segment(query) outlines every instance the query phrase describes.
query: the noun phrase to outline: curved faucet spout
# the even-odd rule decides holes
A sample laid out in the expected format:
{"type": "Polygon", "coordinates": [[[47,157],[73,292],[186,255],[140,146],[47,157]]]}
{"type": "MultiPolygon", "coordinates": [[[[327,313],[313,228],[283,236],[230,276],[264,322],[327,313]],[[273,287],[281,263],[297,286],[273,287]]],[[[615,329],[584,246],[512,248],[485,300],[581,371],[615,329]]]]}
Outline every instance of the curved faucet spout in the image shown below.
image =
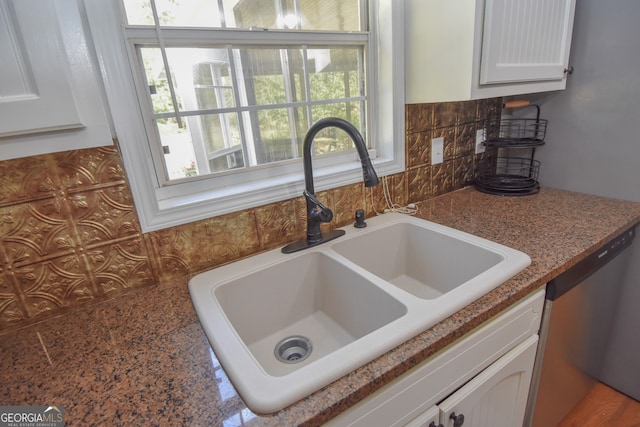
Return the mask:
{"type": "Polygon", "coordinates": [[[363,177],[365,186],[370,187],[377,185],[379,181],[368,154],[368,151],[364,140],[361,134],[351,123],[343,119],[331,117],[321,119],[317,121],[309,128],[304,139],[303,146],[303,156],[305,183],[305,190],[311,194],[315,194],[314,188],[311,155],[311,149],[314,138],[319,131],[328,127],[336,127],[346,132],[353,142],[355,146],[363,168],[363,177]]]}
{"type": "Polygon", "coordinates": [[[333,230],[324,237],[319,226],[323,222],[330,222],[333,217],[331,210],[321,204],[315,197],[312,167],[311,152],[312,143],[317,133],[326,127],[336,127],[346,132],[353,142],[361,161],[365,186],[370,187],[377,185],[379,180],[371,162],[365,142],[362,136],[354,126],[346,120],[332,117],[318,120],[308,130],[303,143],[303,159],[305,183],[305,190],[304,194],[306,202],[307,218],[307,235],[306,239],[298,241],[286,246],[281,250],[285,253],[295,252],[331,240],[344,234],[344,230],[333,230]]]}

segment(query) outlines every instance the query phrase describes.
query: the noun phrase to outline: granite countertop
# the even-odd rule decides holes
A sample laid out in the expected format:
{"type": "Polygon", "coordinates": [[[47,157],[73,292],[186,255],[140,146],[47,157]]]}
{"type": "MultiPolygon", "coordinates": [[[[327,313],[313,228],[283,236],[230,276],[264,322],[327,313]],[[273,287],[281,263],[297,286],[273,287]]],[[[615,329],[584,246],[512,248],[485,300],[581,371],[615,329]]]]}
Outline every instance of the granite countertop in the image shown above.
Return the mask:
{"type": "Polygon", "coordinates": [[[252,426],[317,425],[331,418],[506,308],[529,294],[597,249],[617,234],[640,222],[640,204],[544,188],[538,195],[522,197],[492,196],[467,188],[419,204],[419,217],[469,232],[525,252],[533,261],[527,269],[460,311],[393,350],[276,414],[258,415],[249,411],[230,383],[212,351],[191,304],[186,283],[168,283],[143,289],[0,336],[0,358],[2,365],[2,380],[0,386],[0,405],[64,405],[66,425],[197,425],[252,426]]]}

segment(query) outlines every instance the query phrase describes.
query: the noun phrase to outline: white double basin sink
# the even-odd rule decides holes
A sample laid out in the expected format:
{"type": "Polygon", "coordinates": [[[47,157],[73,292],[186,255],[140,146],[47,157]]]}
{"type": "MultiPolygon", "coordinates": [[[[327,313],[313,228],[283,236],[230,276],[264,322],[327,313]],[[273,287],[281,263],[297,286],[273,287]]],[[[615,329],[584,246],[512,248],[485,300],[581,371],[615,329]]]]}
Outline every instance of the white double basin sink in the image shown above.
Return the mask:
{"type": "Polygon", "coordinates": [[[366,228],[345,227],[346,234],[337,239],[294,254],[283,254],[279,249],[260,254],[195,276],[189,283],[191,298],[205,332],[222,366],[250,409],[258,413],[270,413],[286,407],[390,350],[434,325],[490,291],[528,266],[531,260],[526,254],[476,236],[407,215],[391,213],[368,219],[366,228]]]}

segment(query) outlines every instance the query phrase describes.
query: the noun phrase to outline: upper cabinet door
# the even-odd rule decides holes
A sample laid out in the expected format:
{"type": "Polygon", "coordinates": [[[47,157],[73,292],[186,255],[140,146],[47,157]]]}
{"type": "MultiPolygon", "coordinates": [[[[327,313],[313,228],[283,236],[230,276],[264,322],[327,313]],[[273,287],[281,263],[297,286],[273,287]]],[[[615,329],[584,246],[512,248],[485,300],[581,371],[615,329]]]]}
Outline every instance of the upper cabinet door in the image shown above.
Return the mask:
{"type": "Polygon", "coordinates": [[[55,11],[50,0],[0,0],[0,59],[3,64],[0,70],[0,137],[6,137],[41,132],[83,128],[69,80],[70,75],[59,28],[55,19],[55,11]]]}
{"type": "Polygon", "coordinates": [[[82,0],[0,0],[0,161],[49,153],[109,145],[114,143],[103,85],[96,56],[85,24],[86,20],[82,0]]]}
{"type": "Polygon", "coordinates": [[[563,78],[568,63],[575,5],[574,0],[486,0],[485,6],[480,81],[481,85],[488,84],[542,80],[559,80],[563,78]]]}
{"type": "Polygon", "coordinates": [[[567,77],[564,71],[568,65],[576,0],[405,0],[407,4],[405,18],[405,94],[407,103],[441,102],[460,101],[552,91],[565,89],[567,77]]]}

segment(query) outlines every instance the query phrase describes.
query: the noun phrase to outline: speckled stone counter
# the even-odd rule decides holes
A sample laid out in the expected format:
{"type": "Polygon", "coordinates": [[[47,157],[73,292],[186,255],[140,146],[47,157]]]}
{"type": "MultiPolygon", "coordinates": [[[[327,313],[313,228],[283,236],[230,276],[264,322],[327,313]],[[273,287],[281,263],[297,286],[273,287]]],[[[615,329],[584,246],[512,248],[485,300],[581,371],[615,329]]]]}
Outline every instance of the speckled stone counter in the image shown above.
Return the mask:
{"type": "Polygon", "coordinates": [[[338,414],[431,355],[530,293],[596,250],[611,238],[640,221],[640,204],[543,188],[539,195],[513,198],[487,195],[469,188],[420,203],[417,216],[481,236],[525,252],[532,258],[532,264],[521,273],[462,310],[393,350],[280,412],[268,415],[256,415],[247,408],[230,383],[210,347],[191,304],[186,283],[169,283],[139,290],[112,300],[79,310],[0,336],[0,359],[2,366],[0,388],[0,405],[64,405],[66,424],[70,426],[105,425],[194,425],[255,426],[318,425],[338,414]]]}

